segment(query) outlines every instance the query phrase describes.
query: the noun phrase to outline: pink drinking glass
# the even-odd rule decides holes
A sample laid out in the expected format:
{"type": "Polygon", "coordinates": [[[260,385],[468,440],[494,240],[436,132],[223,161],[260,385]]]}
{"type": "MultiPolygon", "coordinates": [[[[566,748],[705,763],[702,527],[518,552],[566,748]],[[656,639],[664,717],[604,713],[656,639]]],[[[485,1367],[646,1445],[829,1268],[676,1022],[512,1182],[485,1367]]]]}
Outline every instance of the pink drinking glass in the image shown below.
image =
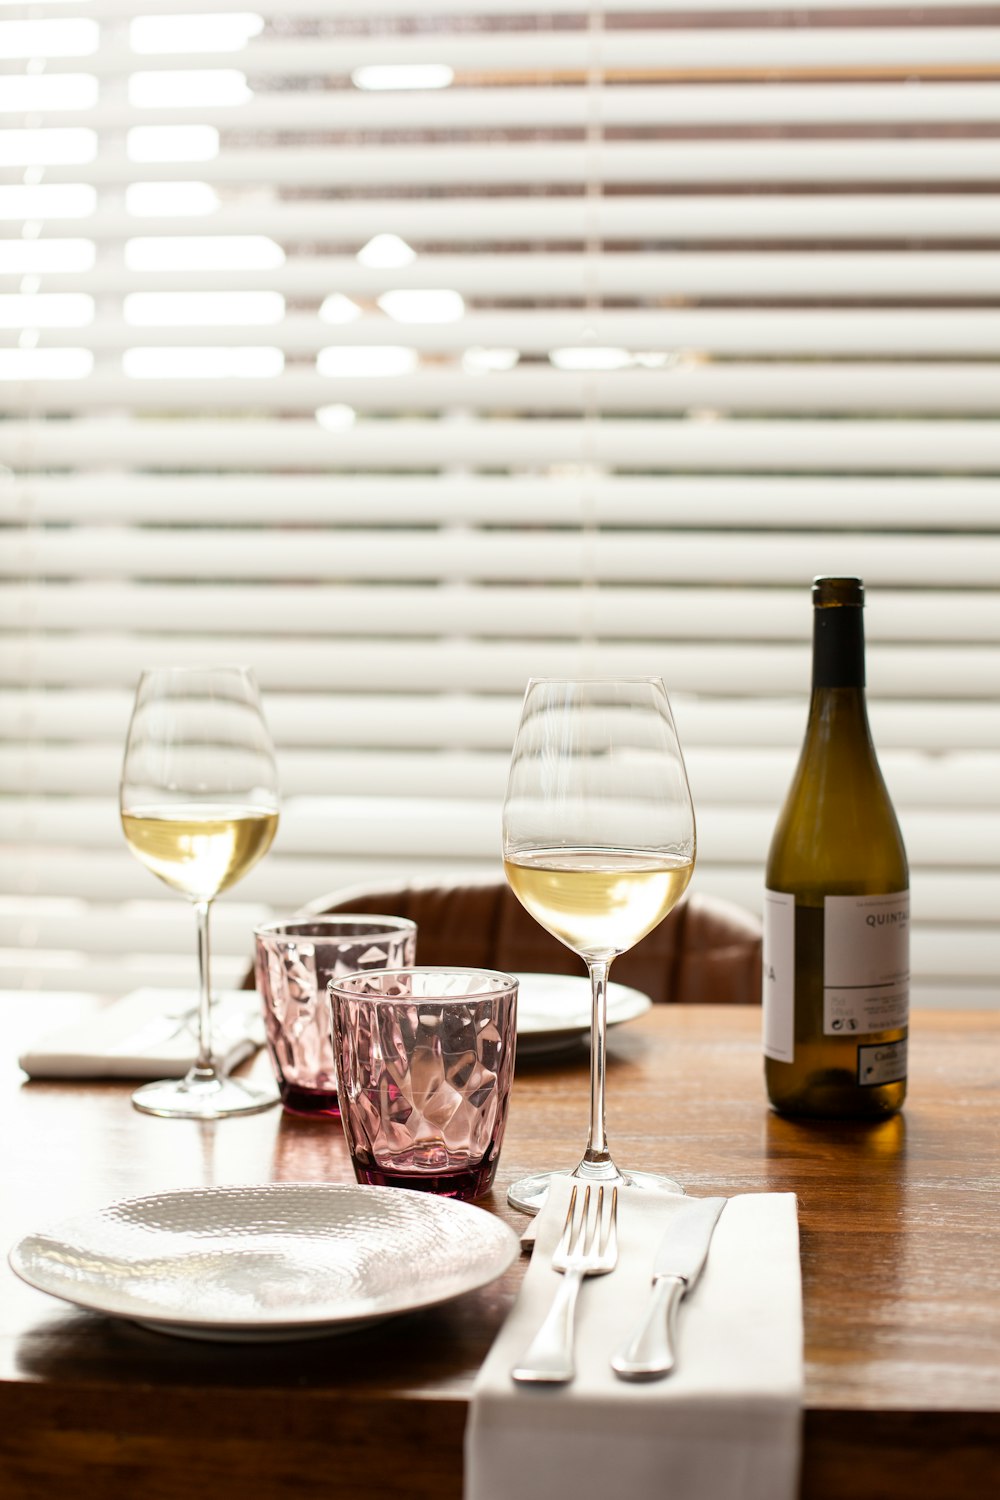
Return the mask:
{"type": "Polygon", "coordinates": [[[262,1004],[268,1050],[284,1108],[291,1113],[307,1115],[338,1115],[339,1111],[328,992],[329,980],[351,973],[411,965],[415,962],[417,929],[411,920],[375,914],[338,914],[270,922],[255,929],[255,983],[262,1004]]]}
{"type": "Polygon", "coordinates": [[[358,1182],[418,1189],[467,1200],[483,1196],[493,1185],[505,1129],[514,1068],[518,979],[489,970],[429,966],[351,975],[331,982],[329,987],[342,1122],[358,1182]]]}

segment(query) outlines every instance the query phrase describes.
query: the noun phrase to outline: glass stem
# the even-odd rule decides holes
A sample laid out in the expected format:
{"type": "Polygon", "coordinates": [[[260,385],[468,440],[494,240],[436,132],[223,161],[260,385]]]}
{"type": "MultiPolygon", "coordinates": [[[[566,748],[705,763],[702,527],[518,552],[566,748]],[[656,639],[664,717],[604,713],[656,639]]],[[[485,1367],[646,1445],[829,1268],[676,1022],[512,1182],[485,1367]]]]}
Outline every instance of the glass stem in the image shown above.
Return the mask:
{"type": "Polygon", "coordinates": [[[586,1150],[581,1166],[599,1167],[613,1165],[607,1142],[605,1108],[606,1031],[607,1027],[607,988],[610,960],[603,961],[587,959],[592,991],[591,1057],[590,1082],[590,1131],[586,1150]]]}
{"type": "Polygon", "coordinates": [[[192,1072],[196,1074],[214,1076],[215,1070],[212,1058],[209,920],[210,901],[202,901],[194,904],[197,917],[199,986],[198,1037],[198,1055],[192,1072]]]}

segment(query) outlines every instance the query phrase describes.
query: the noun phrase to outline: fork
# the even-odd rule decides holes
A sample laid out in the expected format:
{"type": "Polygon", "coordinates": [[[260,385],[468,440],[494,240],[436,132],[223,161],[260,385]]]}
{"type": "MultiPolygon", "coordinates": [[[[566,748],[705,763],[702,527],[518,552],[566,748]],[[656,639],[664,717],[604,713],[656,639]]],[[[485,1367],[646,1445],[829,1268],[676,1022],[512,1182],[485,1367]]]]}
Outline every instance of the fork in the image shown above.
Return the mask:
{"type": "Polygon", "coordinates": [[[588,1224],[591,1192],[590,1185],[586,1186],[579,1225],[574,1223],[578,1187],[574,1183],[563,1231],[552,1258],[552,1268],[563,1274],[563,1280],[546,1317],[520,1362],[511,1369],[512,1380],[522,1383],[567,1383],[574,1378],[573,1340],[575,1307],[580,1286],[586,1277],[605,1274],[614,1269],[617,1259],[617,1186],[612,1190],[610,1212],[605,1216],[603,1186],[598,1186],[596,1212],[592,1225],[588,1224]]]}

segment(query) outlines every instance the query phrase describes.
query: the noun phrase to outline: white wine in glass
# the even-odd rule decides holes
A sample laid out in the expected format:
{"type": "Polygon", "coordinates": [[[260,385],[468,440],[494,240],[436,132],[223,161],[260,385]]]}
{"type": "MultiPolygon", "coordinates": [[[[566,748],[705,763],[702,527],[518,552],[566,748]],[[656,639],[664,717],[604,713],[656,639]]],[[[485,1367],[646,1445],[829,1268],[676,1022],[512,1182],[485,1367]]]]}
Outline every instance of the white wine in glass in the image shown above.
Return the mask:
{"type": "Polygon", "coordinates": [[[185,1077],[145,1085],[132,1095],[134,1106],[151,1114],[201,1119],[256,1112],[277,1102],[277,1092],[225,1075],[212,1051],[209,918],[212,899],[242,878],[270,848],[278,824],[278,788],[274,753],[253,674],[246,668],[163,668],[143,673],[138,686],[127,738],[120,790],[120,810],[124,835],[134,856],[154,874],[193,903],[197,917],[199,977],[198,1050],[196,1061],[185,1077]]]}
{"type": "MultiPolygon", "coordinates": [[[[605,1065],[607,985],[612,959],[631,948],[664,919],[684,893],[693,872],[696,846],[694,814],[683,758],[664,685],[658,677],[627,680],[530,680],[513,750],[503,815],[503,865],[511,889],[536,921],[585,961],[590,975],[592,996],[590,1130],[584,1156],[572,1174],[588,1182],[682,1192],[673,1178],[618,1169],[608,1148],[605,1119],[605,1065]]],[[[510,1204],[534,1213],[545,1199],[551,1173],[545,1172],[515,1182],[507,1192],[510,1204]]]]}

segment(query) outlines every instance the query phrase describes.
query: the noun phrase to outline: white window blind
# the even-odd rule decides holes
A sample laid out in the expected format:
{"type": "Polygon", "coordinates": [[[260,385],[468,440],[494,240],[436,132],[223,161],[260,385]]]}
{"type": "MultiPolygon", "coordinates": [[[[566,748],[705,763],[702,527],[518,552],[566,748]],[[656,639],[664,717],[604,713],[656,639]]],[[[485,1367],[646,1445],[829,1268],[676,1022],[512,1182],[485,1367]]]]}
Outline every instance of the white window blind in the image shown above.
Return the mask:
{"type": "Polygon", "coordinates": [[[132,860],[117,822],[117,779],[134,682],[144,665],[240,660],[256,668],[278,747],[285,804],[270,856],[218,905],[213,924],[219,982],[243,971],[254,919],[366,878],[499,870],[499,809],[521,694],[528,675],[662,673],[685,745],[700,827],[696,886],[760,910],[763,860],[805,723],[813,574],[849,571],[866,579],[871,720],[913,865],[915,1003],[996,1004],[1000,993],[1000,6],[826,0],[814,10],[741,1],[297,0],[257,7],[229,0],[0,3],[0,665],[0,987],[106,988],[193,982],[191,911],[132,860]]]}

